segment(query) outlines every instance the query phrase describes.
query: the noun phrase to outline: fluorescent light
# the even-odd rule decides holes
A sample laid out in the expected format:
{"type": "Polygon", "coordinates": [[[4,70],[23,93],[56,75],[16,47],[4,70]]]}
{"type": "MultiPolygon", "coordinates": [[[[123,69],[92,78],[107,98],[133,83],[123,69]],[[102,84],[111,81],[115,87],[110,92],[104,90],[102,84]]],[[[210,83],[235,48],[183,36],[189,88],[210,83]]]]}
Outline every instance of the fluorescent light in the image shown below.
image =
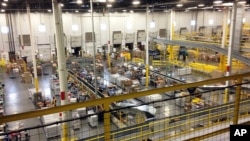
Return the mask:
{"type": "Polygon", "coordinates": [[[101,30],[103,31],[107,30],[107,28],[106,24],[101,24],[101,30]]]}
{"type": "Polygon", "coordinates": [[[106,0],[95,0],[95,2],[106,2],[106,0]]]}
{"type": "Polygon", "coordinates": [[[188,7],[190,8],[186,8],[189,9],[197,9],[197,7],[188,7]]]}
{"type": "Polygon", "coordinates": [[[244,24],[246,22],[246,18],[243,18],[242,21],[244,24]]]}
{"type": "Polygon", "coordinates": [[[133,29],[132,28],[132,24],[131,23],[127,23],[127,27],[126,25],[127,30],[133,29]]]}
{"type": "Polygon", "coordinates": [[[124,10],[121,11],[126,12],[128,11],[124,9],[124,10]]]}
{"type": "Polygon", "coordinates": [[[116,0],[108,0],[108,2],[114,2],[116,0]]]}
{"type": "Polygon", "coordinates": [[[242,5],[246,4],[246,1],[239,1],[238,4],[244,4],[242,5]]]}
{"type": "Polygon", "coordinates": [[[175,6],[179,7],[183,7],[183,4],[178,4],[175,6]]]}
{"type": "Polygon", "coordinates": [[[5,34],[7,34],[9,32],[9,28],[6,26],[1,26],[1,32],[5,34]]]}
{"type": "Polygon", "coordinates": [[[53,10],[49,9],[46,11],[50,12],[53,10]]]}
{"type": "Polygon", "coordinates": [[[156,26],[154,21],[153,20],[150,24],[150,28],[155,28],[155,26],[156,26]]]}
{"type": "Polygon", "coordinates": [[[134,11],[132,10],[130,10],[130,13],[134,13],[134,11]]]}
{"type": "Polygon", "coordinates": [[[140,3],[140,1],[138,0],[136,0],[131,3],[134,5],[139,5],[140,3]]]}
{"type": "Polygon", "coordinates": [[[46,30],[46,26],[44,24],[40,24],[39,27],[39,31],[41,32],[45,32],[46,30]]]}
{"type": "Polygon", "coordinates": [[[82,4],[84,2],[81,0],[77,0],[76,3],[78,4],[82,4]]]}
{"type": "Polygon", "coordinates": [[[173,24],[174,24],[174,28],[177,24],[175,20],[173,24]]]}
{"type": "Polygon", "coordinates": [[[203,4],[199,4],[198,7],[204,7],[206,5],[203,4]]]}
{"type": "Polygon", "coordinates": [[[6,2],[9,0],[4,0],[6,2]]]}
{"type": "Polygon", "coordinates": [[[76,10],[74,11],[77,13],[80,11],[76,10]]]}
{"type": "Polygon", "coordinates": [[[1,9],[1,12],[5,12],[5,10],[3,9],[1,9]]]}
{"type": "Polygon", "coordinates": [[[78,29],[78,25],[74,24],[72,26],[72,30],[74,31],[78,31],[79,27],[78,29]]]}
{"type": "Polygon", "coordinates": [[[107,4],[108,9],[109,8],[113,6],[111,4],[107,4]]]}
{"type": "Polygon", "coordinates": [[[214,20],[212,19],[209,20],[209,25],[213,25],[214,24],[214,20]]]}
{"type": "Polygon", "coordinates": [[[2,6],[7,6],[7,4],[6,3],[2,3],[2,6]]]}
{"type": "Polygon", "coordinates": [[[217,4],[221,4],[222,2],[222,0],[216,0],[212,3],[217,4]]]}
{"type": "Polygon", "coordinates": [[[64,4],[62,3],[59,4],[61,5],[59,6],[64,7],[64,4]]]}
{"type": "Polygon", "coordinates": [[[221,12],[223,10],[219,9],[218,8],[218,12],[221,12]]]}
{"type": "Polygon", "coordinates": [[[196,21],[194,20],[191,21],[191,26],[194,26],[196,23],[196,21]]]}
{"type": "Polygon", "coordinates": [[[228,3],[223,3],[222,6],[233,6],[233,3],[231,2],[226,2],[228,3]]]}

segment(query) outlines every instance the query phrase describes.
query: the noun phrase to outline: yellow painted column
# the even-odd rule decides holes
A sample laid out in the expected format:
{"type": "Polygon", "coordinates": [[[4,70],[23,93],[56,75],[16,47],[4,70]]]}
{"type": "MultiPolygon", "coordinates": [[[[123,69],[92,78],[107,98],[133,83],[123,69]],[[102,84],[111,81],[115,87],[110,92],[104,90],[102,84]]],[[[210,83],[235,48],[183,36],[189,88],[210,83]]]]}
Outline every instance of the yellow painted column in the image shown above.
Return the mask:
{"type": "Polygon", "coordinates": [[[37,93],[39,90],[39,82],[37,77],[35,78],[34,79],[34,83],[36,91],[37,93]]]}
{"type": "MultiPolygon", "coordinates": [[[[233,116],[234,114],[233,119],[233,123],[234,125],[238,124],[239,109],[240,104],[241,90],[241,85],[238,85],[236,89],[236,94],[234,106],[234,111],[233,116]]],[[[241,84],[242,82],[242,78],[238,78],[237,80],[237,84],[241,84]]]]}
{"type": "Polygon", "coordinates": [[[169,51],[169,61],[172,62],[174,60],[173,47],[174,46],[168,45],[169,51]]]}
{"type": "Polygon", "coordinates": [[[109,103],[105,103],[104,106],[104,140],[106,141],[110,141],[111,139],[111,133],[110,135],[111,130],[110,117],[110,110],[109,103]]]}
{"type": "Polygon", "coordinates": [[[219,67],[220,71],[225,72],[226,70],[226,64],[225,59],[226,59],[225,55],[220,55],[220,60],[219,67]]]}
{"type": "Polygon", "coordinates": [[[69,137],[67,130],[68,132],[68,128],[67,123],[62,123],[62,127],[61,125],[62,130],[62,134],[61,141],[68,141],[68,137],[69,137]]]}

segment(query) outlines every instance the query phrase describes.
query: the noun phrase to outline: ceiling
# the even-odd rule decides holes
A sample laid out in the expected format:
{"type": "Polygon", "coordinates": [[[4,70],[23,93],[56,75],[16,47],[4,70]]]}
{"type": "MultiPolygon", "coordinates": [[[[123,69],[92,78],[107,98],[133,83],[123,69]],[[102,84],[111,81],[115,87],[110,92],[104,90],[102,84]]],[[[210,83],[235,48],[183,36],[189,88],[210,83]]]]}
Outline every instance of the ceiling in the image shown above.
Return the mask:
{"type": "MultiPolygon", "coordinates": [[[[139,0],[140,4],[136,6],[132,4],[133,0],[115,0],[115,2],[105,2],[107,3],[95,2],[99,0],[93,0],[94,2],[93,7],[94,5],[94,11],[97,12],[101,12],[109,10],[111,12],[121,12],[126,9],[128,12],[132,10],[135,12],[145,12],[146,7],[147,5],[149,6],[151,11],[166,11],[170,9],[181,10],[185,10],[190,9],[188,10],[197,9],[202,9],[209,7],[213,9],[217,9],[225,7],[220,5],[215,5],[213,4],[213,0],[139,0]],[[112,4],[112,8],[107,8],[107,4],[112,4]],[[179,7],[175,6],[178,4],[183,4],[183,7],[179,7]],[[204,6],[198,7],[197,8],[198,4],[204,4],[204,6]]],[[[5,3],[8,5],[6,6],[0,5],[1,12],[14,12],[21,11],[25,12],[26,10],[26,5],[27,1],[30,5],[32,13],[33,12],[47,12],[52,9],[52,0],[7,0],[4,2],[5,0],[0,0],[1,3],[5,3]]],[[[58,2],[63,3],[64,6],[62,8],[63,12],[75,12],[76,10],[79,12],[87,12],[90,8],[90,0],[83,0],[81,5],[76,3],[77,0],[58,0],[58,2]]],[[[231,2],[234,0],[223,0],[224,3],[231,2]]],[[[248,7],[250,3],[250,0],[246,0],[248,7]]]]}

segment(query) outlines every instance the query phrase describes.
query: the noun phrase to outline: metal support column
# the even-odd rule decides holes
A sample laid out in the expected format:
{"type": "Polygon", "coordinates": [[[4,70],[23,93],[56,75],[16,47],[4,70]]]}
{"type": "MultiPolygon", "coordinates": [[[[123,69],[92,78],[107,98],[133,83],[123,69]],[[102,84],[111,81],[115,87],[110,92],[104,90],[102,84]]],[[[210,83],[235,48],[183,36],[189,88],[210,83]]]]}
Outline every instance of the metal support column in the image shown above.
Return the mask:
{"type": "Polygon", "coordinates": [[[109,38],[108,45],[108,53],[107,54],[109,55],[107,55],[109,70],[111,67],[111,57],[110,59],[111,51],[111,44],[110,46],[111,42],[110,29],[110,12],[108,9],[108,34],[109,38]]]}
{"type": "Polygon", "coordinates": [[[110,110],[109,103],[105,103],[104,106],[104,140],[106,141],[110,141],[111,139],[111,135],[110,132],[111,134],[111,130],[110,115],[110,110]]]}
{"type": "MultiPolygon", "coordinates": [[[[227,7],[223,12],[223,28],[221,46],[222,48],[226,48],[225,47],[227,41],[228,31],[228,17],[229,17],[228,15],[229,11],[227,7]]],[[[225,59],[226,59],[225,55],[220,54],[222,55],[220,55],[220,60],[219,69],[223,72],[225,72],[226,68],[226,64],[225,59]]]]}
{"type": "Polygon", "coordinates": [[[241,88],[242,78],[238,78],[237,81],[236,96],[235,98],[234,109],[233,123],[234,125],[238,124],[239,109],[240,103],[241,92],[241,88]]]}
{"type": "MultiPolygon", "coordinates": [[[[174,32],[174,26],[175,16],[175,12],[172,8],[170,16],[170,40],[173,40],[174,32]]],[[[173,47],[172,45],[168,45],[169,51],[169,61],[172,62],[174,60],[173,47]]]]}
{"type": "Polygon", "coordinates": [[[94,51],[94,58],[93,62],[94,66],[94,74],[95,82],[94,80],[95,93],[97,96],[97,91],[98,93],[97,88],[97,82],[96,67],[96,47],[95,42],[94,27],[94,18],[93,13],[94,15],[93,6],[93,0],[90,1],[91,13],[92,27],[92,40],[94,51]]]}
{"type": "MultiPolygon", "coordinates": [[[[230,76],[231,72],[232,60],[232,54],[234,42],[235,34],[235,28],[236,30],[235,26],[236,22],[237,8],[237,2],[235,1],[233,6],[232,9],[231,23],[230,30],[230,38],[228,50],[228,60],[227,58],[226,76],[230,76]]],[[[229,99],[229,93],[227,88],[224,95],[224,103],[227,103],[229,99]]],[[[230,81],[226,81],[226,86],[229,86],[230,85],[230,81]]]]}
{"type": "Polygon", "coordinates": [[[149,26],[148,22],[149,10],[149,6],[147,6],[146,11],[146,86],[145,84],[146,88],[148,88],[149,80],[149,44],[148,43],[149,39],[149,35],[148,24],[149,26]]]}
{"type": "Polygon", "coordinates": [[[38,93],[39,87],[39,83],[37,73],[37,66],[35,52],[35,45],[33,36],[33,32],[32,27],[30,13],[30,6],[28,2],[27,3],[27,13],[29,21],[30,33],[31,48],[32,54],[33,66],[34,80],[34,84],[36,91],[36,93],[38,93]]]}
{"type": "MultiPolygon", "coordinates": [[[[61,6],[61,4],[56,0],[52,0],[52,4],[54,20],[55,30],[56,46],[57,50],[58,66],[59,79],[60,87],[61,105],[66,105],[68,102],[67,97],[68,99],[67,90],[67,75],[65,54],[64,41],[64,37],[62,21],[61,6]]],[[[62,134],[61,139],[62,141],[66,141],[70,140],[70,128],[69,123],[62,123],[62,134]]],[[[71,113],[68,111],[62,113],[62,120],[70,119],[71,117],[71,113]]]]}

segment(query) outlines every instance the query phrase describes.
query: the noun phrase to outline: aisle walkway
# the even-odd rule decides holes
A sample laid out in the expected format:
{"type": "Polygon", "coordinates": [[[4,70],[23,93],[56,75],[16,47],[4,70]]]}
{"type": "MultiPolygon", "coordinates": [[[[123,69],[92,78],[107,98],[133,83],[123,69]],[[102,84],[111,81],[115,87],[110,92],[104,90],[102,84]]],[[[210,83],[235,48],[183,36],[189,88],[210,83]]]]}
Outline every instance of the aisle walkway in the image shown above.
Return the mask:
{"type": "MultiPolygon", "coordinates": [[[[21,82],[21,78],[20,74],[16,75],[16,78],[10,78],[8,73],[7,75],[2,69],[0,75],[1,82],[5,84],[5,114],[8,115],[25,112],[29,111],[33,111],[35,110],[35,106],[29,97],[28,90],[28,89],[33,88],[34,88],[34,84],[26,84],[21,82]]],[[[8,123],[8,129],[10,130],[16,128],[19,124],[19,123],[23,124],[23,127],[26,128],[36,126],[41,124],[40,120],[37,118],[33,118],[31,119],[23,120],[18,122],[14,122],[8,123]]],[[[48,81],[49,77],[49,75],[44,75],[39,77],[39,85],[46,97],[51,97],[50,88],[48,81]]],[[[31,139],[32,141],[45,140],[44,135],[44,131],[40,129],[37,130],[39,131],[32,130],[32,132],[28,133],[31,135],[31,139]],[[39,138],[36,136],[40,136],[39,138]]]]}

